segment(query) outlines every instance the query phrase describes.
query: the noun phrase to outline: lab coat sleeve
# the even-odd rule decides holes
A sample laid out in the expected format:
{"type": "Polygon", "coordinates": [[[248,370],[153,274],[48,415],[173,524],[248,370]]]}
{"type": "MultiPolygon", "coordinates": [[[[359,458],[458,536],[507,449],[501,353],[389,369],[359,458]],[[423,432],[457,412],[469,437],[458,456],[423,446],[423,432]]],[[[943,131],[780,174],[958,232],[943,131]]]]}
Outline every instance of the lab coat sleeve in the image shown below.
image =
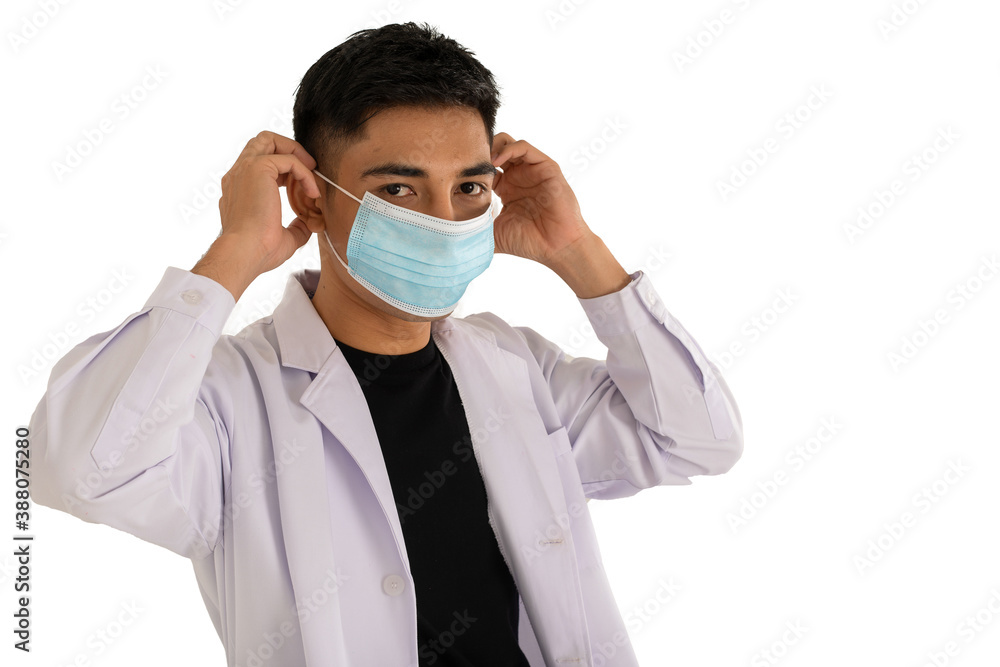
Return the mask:
{"type": "Polygon", "coordinates": [[[46,389],[29,422],[31,437],[31,497],[35,502],[68,513],[89,522],[108,525],[190,558],[202,558],[213,552],[222,528],[224,473],[228,473],[230,452],[228,428],[231,399],[205,380],[214,347],[236,302],[225,287],[209,278],[169,266],[142,309],[128,317],[117,328],[91,336],[71,349],[53,368],[46,389]]]}
{"type": "Polygon", "coordinates": [[[518,327],[549,385],[558,413],[568,435],[586,497],[601,499],[621,498],[656,485],[690,484],[692,475],[717,475],[728,471],[742,455],[743,438],[741,417],[734,398],[718,369],[682,325],[668,312],[648,276],[636,270],[629,285],[614,293],[580,301],[597,337],[608,349],[606,360],[574,358],[530,328],[518,327]]]}

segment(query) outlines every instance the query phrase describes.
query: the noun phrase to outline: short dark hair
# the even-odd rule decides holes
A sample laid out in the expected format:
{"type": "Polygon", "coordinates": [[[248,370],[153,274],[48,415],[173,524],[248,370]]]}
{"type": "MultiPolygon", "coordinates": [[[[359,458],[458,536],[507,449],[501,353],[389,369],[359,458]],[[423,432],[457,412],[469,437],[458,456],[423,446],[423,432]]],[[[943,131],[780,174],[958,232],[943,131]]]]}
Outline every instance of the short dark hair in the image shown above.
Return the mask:
{"type": "Polygon", "coordinates": [[[375,114],[390,107],[402,106],[435,107],[469,107],[478,111],[482,117],[489,143],[493,142],[496,114],[500,104],[498,87],[491,72],[476,59],[473,53],[427,24],[408,22],[357,31],[340,44],[326,53],[307,70],[298,87],[293,108],[294,139],[317,160],[319,170],[332,180],[344,150],[354,142],[367,138],[364,123],[375,114]]]}

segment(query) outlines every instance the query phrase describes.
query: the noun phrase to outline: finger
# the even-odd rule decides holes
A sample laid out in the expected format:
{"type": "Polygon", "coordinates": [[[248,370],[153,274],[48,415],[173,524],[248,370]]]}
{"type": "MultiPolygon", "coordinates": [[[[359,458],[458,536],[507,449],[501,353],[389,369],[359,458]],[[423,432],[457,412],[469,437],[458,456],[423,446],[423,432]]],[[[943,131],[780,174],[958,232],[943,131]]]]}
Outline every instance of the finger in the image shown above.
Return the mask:
{"type": "Polygon", "coordinates": [[[495,135],[491,149],[491,160],[496,164],[496,159],[500,151],[507,145],[516,141],[508,133],[500,132],[495,135]]]}
{"type": "Polygon", "coordinates": [[[315,169],[317,165],[316,161],[304,148],[301,144],[292,139],[270,131],[264,130],[249,141],[241,153],[240,158],[262,155],[275,154],[292,154],[310,169],[315,169]]]}
{"type": "Polygon", "coordinates": [[[291,234],[295,248],[296,249],[300,248],[307,243],[313,232],[309,230],[305,222],[301,218],[297,217],[287,226],[287,231],[291,234]]]}
{"type": "Polygon", "coordinates": [[[525,163],[530,164],[536,164],[551,160],[548,156],[524,140],[518,140],[504,146],[493,161],[494,166],[504,167],[508,162],[513,165],[525,163]]]}
{"type": "Polygon", "coordinates": [[[289,175],[297,180],[310,197],[317,198],[321,196],[318,185],[311,170],[294,155],[275,154],[257,158],[265,161],[274,179],[279,187],[287,185],[289,175]]]}

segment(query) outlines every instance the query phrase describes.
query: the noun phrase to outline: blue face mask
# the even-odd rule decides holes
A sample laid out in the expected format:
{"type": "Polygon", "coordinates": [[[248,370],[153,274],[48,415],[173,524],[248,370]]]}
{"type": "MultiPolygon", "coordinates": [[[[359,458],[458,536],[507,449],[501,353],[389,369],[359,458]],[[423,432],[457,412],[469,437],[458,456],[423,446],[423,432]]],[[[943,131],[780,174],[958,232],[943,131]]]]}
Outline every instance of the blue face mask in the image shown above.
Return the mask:
{"type": "Polygon", "coordinates": [[[491,206],[482,214],[469,220],[452,221],[429,216],[395,205],[365,191],[362,201],[315,170],[317,175],[358,202],[359,206],[348,240],[346,264],[335,250],[325,229],[323,233],[335,257],[360,284],[387,303],[410,314],[427,317],[437,317],[452,312],[472,280],[490,265],[494,251],[493,220],[500,210],[500,198],[491,190],[491,206]]]}

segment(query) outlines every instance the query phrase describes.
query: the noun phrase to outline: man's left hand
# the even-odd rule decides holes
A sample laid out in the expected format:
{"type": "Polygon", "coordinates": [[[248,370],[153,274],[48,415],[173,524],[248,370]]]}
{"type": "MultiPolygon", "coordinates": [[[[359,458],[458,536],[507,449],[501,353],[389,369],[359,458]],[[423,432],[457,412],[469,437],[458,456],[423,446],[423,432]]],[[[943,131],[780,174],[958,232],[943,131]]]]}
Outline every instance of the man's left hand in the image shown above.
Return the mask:
{"type": "Polygon", "coordinates": [[[575,242],[592,233],[583,219],[576,197],[555,161],[524,140],[514,140],[509,134],[501,132],[495,135],[492,147],[493,164],[503,169],[503,173],[496,175],[493,188],[502,199],[503,209],[494,222],[495,252],[516,255],[548,265],[575,242]]]}
{"type": "Polygon", "coordinates": [[[557,163],[524,140],[514,140],[507,132],[495,135],[491,153],[493,165],[504,170],[494,180],[493,188],[502,200],[503,210],[494,221],[495,252],[515,255],[542,263],[561,277],[579,298],[592,298],[618,291],[631,282],[631,277],[617,261],[600,238],[591,231],[583,219],[578,202],[557,163]]]}

